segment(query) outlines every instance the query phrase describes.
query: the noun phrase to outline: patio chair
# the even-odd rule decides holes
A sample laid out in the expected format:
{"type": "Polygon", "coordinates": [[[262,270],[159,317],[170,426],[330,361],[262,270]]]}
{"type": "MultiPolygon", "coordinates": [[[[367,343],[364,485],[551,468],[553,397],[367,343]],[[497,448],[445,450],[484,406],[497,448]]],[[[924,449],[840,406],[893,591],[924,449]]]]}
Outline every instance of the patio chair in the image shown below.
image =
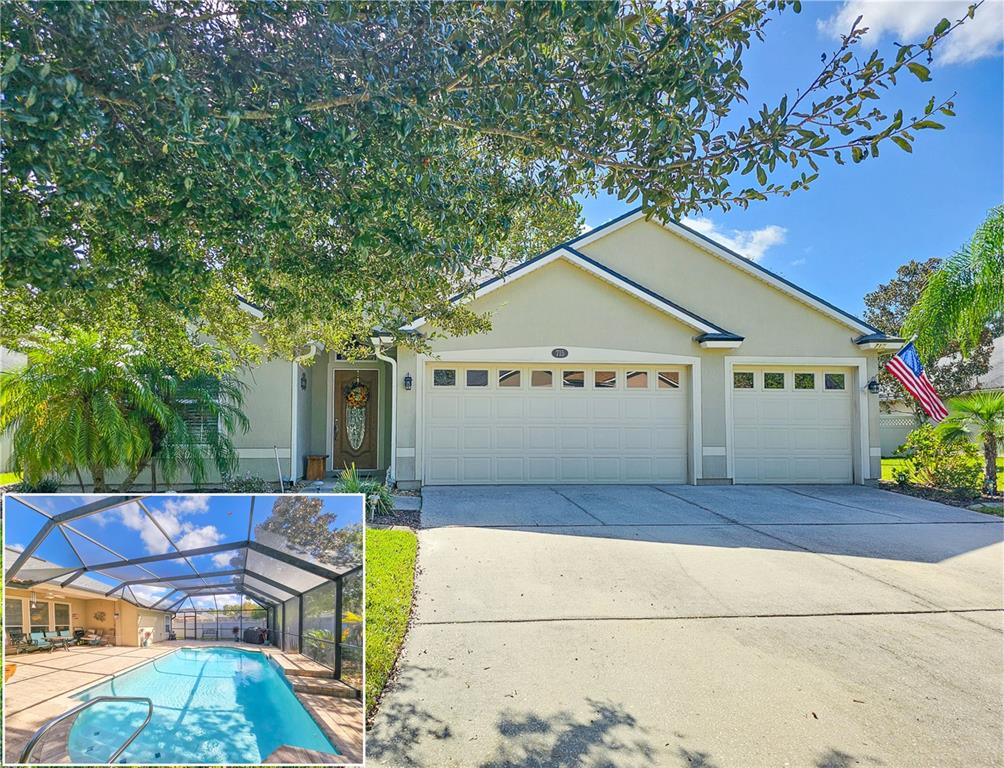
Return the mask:
{"type": "Polygon", "coordinates": [[[97,629],[89,629],[89,634],[80,639],[81,644],[84,644],[90,646],[103,646],[108,644],[108,642],[103,635],[105,630],[97,629]]]}
{"type": "Polygon", "coordinates": [[[64,630],[58,630],[58,637],[66,641],[67,647],[76,645],[77,643],[76,637],[74,635],[69,629],[64,630]]]}
{"type": "Polygon", "coordinates": [[[60,635],[59,631],[53,630],[43,632],[46,641],[58,648],[61,648],[67,651],[68,645],[68,640],[60,635]]]}
{"type": "Polygon", "coordinates": [[[23,632],[8,631],[8,651],[15,653],[30,653],[39,650],[23,632]]]}
{"type": "Polygon", "coordinates": [[[48,650],[51,652],[56,646],[47,641],[43,632],[30,632],[30,639],[33,645],[39,650],[48,650]]]}

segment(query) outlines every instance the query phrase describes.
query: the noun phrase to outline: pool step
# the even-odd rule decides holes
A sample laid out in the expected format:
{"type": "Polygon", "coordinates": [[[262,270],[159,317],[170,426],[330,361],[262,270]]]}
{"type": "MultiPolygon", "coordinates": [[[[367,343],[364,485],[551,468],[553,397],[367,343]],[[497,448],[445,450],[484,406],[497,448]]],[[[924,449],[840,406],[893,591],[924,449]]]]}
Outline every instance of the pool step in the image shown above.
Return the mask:
{"type": "Polygon", "coordinates": [[[287,678],[294,691],[298,692],[347,698],[356,698],[356,691],[341,681],[327,678],[287,674],[287,678]]]}

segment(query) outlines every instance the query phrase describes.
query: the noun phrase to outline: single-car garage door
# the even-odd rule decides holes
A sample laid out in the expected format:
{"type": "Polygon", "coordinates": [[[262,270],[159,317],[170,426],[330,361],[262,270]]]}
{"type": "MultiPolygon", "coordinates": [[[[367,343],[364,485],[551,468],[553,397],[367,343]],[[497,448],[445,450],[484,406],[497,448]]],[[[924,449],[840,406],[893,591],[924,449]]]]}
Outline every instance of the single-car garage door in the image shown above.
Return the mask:
{"type": "Polygon", "coordinates": [[[503,364],[453,364],[429,363],[425,372],[423,418],[424,484],[567,483],[686,483],[689,398],[684,367],[658,366],[503,364]]]}
{"type": "Polygon", "coordinates": [[[736,483],[852,483],[853,478],[851,369],[807,367],[737,367],[733,371],[732,392],[733,402],[734,478],[736,483]]]}

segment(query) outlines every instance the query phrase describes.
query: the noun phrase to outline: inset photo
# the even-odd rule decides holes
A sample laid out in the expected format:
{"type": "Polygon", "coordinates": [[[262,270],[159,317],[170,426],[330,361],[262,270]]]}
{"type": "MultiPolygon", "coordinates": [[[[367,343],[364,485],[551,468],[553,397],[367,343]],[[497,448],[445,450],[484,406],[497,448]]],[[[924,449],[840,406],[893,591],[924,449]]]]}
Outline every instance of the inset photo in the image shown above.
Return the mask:
{"type": "Polygon", "coordinates": [[[271,495],[196,494],[126,495],[11,494],[4,497],[4,764],[234,765],[238,764],[357,765],[363,761],[364,496],[351,494],[271,495]]]}

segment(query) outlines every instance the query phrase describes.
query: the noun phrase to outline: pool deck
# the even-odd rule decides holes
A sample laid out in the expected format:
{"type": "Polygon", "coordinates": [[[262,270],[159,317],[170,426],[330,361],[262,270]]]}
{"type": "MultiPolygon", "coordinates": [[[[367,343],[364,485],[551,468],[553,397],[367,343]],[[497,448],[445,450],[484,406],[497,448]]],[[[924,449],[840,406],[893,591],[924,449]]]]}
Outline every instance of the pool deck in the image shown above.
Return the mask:
{"type": "MultiPolygon", "coordinates": [[[[273,658],[288,677],[300,676],[320,679],[331,675],[329,669],[300,654],[289,654],[271,647],[212,641],[178,641],[161,642],[149,647],[129,647],[115,646],[97,647],[81,646],[49,652],[8,656],[7,663],[17,664],[17,670],[4,686],[4,764],[13,764],[34,732],[49,720],[79,704],[73,697],[82,690],[111,679],[181,647],[222,647],[261,651],[273,658]]],[[[342,755],[341,765],[361,764],[363,752],[363,709],[360,701],[341,695],[325,695],[293,691],[299,700],[342,755]]],[[[64,739],[55,738],[52,746],[40,755],[46,764],[69,763],[64,739]]],[[[293,757],[295,748],[283,746],[269,757],[270,762],[286,762],[285,756],[293,757]]],[[[313,752],[317,759],[310,761],[330,763],[331,756],[313,752]]],[[[302,765],[305,750],[298,750],[296,763],[302,765]]]]}

